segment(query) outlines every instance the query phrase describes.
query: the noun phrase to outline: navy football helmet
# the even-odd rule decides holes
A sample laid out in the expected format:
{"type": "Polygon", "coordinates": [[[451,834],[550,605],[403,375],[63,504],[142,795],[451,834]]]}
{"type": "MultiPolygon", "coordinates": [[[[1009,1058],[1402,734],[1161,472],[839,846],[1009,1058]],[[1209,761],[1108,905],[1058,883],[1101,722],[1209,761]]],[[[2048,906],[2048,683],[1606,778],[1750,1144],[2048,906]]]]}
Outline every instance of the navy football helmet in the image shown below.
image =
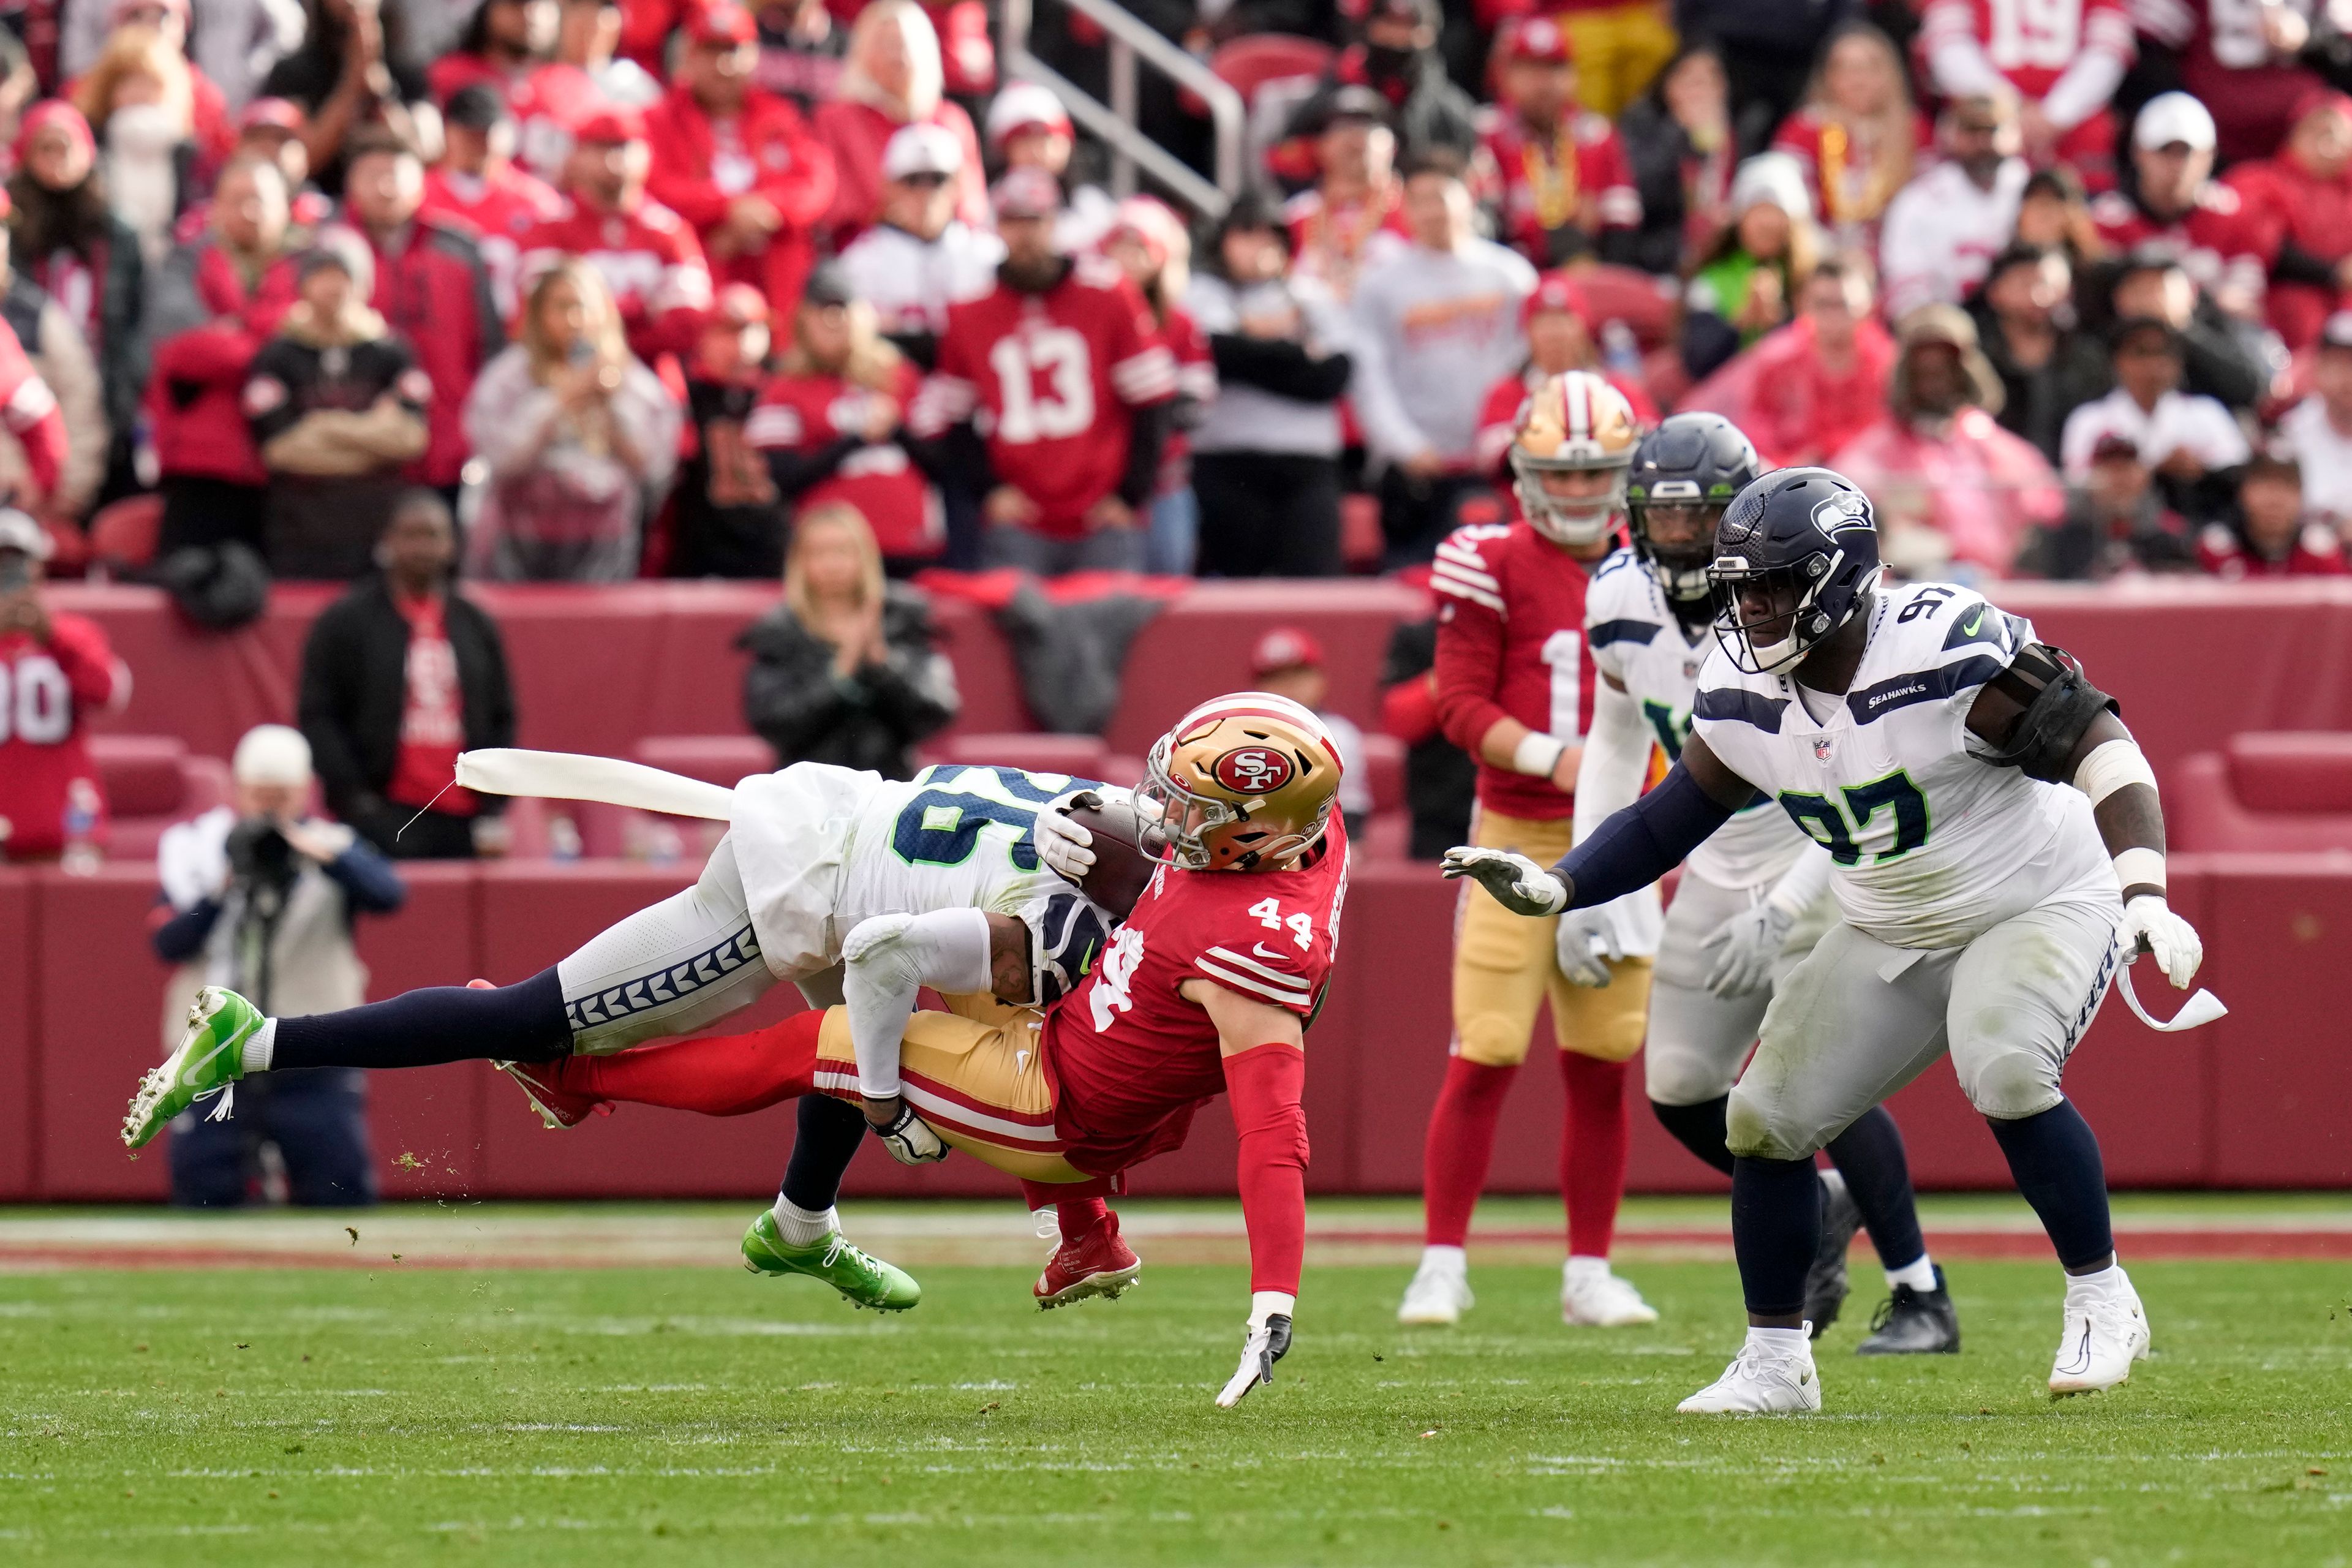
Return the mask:
{"type": "Polygon", "coordinates": [[[1715,529],[1731,500],[1763,473],[1763,464],[1748,438],[1731,421],[1710,412],[1675,414],[1643,437],[1633,452],[1625,494],[1633,548],[1649,567],[1668,599],[1679,608],[1694,610],[1685,619],[1696,621],[1696,608],[1710,601],[1708,566],[1713,558],[1715,529]]]}
{"type": "Polygon", "coordinates": [[[1718,525],[1708,578],[1715,605],[1717,640],[1739,668],[1759,675],[1791,666],[1860,610],[1883,573],[1873,506],[1859,487],[1826,468],[1801,468],[1776,471],[1751,483],[1734,499],[1718,525]]]}

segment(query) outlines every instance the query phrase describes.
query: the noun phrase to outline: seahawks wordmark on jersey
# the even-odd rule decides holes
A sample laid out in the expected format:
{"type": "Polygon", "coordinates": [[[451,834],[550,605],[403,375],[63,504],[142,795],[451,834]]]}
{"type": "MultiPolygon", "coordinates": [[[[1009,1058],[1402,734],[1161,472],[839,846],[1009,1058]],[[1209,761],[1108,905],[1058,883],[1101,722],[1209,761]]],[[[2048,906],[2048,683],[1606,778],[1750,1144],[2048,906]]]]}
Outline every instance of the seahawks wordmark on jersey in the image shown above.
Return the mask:
{"type": "MultiPolygon", "coordinates": [[[[1617,680],[1638,704],[1654,739],[1670,762],[1676,761],[1692,730],[1692,710],[1702,668],[1716,647],[1712,627],[1705,623],[1692,635],[1675,616],[1648,565],[1629,549],[1619,549],[1601,564],[1587,596],[1587,635],[1594,665],[1602,674],[1617,680]]],[[[1773,884],[1789,868],[1807,843],[1781,813],[1761,799],[1735,816],[1689,856],[1685,869],[1720,887],[1746,889],[1773,884]]]]}
{"type": "Polygon", "coordinates": [[[1816,719],[1788,672],[1745,674],[1718,647],[1699,672],[1693,725],[1711,751],[1832,854],[1834,886],[1846,921],[1895,946],[1937,950],[1963,945],[1998,922],[2079,889],[2088,897],[2114,900],[2114,877],[2084,795],[1979,760],[1990,749],[1965,728],[1977,692],[2035,637],[2030,621],[2004,613],[1973,592],[1947,584],[1918,584],[1879,589],[1870,607],[1867,647],[1847,693],[1811,698],[1827,717],[1816,719]]]}

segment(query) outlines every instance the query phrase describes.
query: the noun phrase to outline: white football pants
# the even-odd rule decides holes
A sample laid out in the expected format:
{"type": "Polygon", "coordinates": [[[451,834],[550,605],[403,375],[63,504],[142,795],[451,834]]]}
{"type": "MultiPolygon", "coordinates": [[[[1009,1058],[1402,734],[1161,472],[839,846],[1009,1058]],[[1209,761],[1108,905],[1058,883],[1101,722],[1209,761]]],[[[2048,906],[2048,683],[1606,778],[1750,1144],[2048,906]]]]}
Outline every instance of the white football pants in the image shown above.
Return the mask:
{"type": "MultiPolygon", "coordinates": [[[[1772,991],[1731,997],[1717,996],[1705,983],[1718,953],[1703,944],[1725,920],[1761,900],[1771,888],[1729,889],[1708,881],[1685,869],[1667,910],[1652,988],[1644,1053],[1646,1093],[1654,1102],[1675,1106],[1699,1104],[1727,1094],[1757,1038],[1772,991]]],[[[1836,919],[1835,899],[1825,893],[1794,924],[1772,975],[1775,989],[1811,951],[1836,919]]]]}

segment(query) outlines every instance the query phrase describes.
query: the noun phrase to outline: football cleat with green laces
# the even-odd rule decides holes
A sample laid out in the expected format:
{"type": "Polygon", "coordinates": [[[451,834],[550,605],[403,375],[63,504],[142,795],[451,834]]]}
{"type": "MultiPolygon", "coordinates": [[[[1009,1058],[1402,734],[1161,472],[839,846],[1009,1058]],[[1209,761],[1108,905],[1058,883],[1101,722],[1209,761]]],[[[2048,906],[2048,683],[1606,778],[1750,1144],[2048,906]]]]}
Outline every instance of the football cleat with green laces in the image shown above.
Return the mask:
{"type": "Polygon", "coordinates": [[[866,1254],[836,1231],[817,1242],[802,1247],[782,1239],[772,1211],[762,1212],[747,1231],[740,1245],[748,1270],[768,1276],[805,1275],[832,1286],[855,1306],[886,1311],[901,1311],[918,1305],[921,1293],[919,1282],[895,1266],[866,1254]]]}
{"type": "Polygon", "coordinates": [[[135,1150],[147,1144],[166,1124],[198,1100],[217,1095],[224,1096],[214,1116],[224,1120],[233,1101],[233,1084],[244,1075],[243,1047],[267,1022],[263,1014],[244,997],[226,988],[207,986],[200,990],[188,1015],[188,1027],[178,1046],[161,1066],[145,1074],[125,1116],[121,1135],[125,1145],[135,1150]]]}

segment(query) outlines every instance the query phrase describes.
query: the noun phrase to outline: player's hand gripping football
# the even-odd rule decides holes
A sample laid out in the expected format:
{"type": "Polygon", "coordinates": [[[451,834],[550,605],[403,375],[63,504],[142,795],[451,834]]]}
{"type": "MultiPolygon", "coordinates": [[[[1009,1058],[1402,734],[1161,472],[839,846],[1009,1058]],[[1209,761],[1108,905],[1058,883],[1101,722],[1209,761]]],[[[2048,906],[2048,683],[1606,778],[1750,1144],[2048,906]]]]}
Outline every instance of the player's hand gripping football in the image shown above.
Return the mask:
{"type": "Polygon", "coordinates": [[[2188,989],[2202,962],[2202,941],[2189,921],[2171,910],[2163,897],[2145,892],[2126,904],[2121,933],[2127,943],[2126,963],[2144,952],[2153,956],[2172,984],[2179,989],[2188,989]]]}
{"type": "Polygon", "coordinates": [[[1223,1409],[1236,1405],[1254,1387],[1273,1383],[1273,1365],[1286,1353],[1292,1340],[1292,1317],[1287,1313],[1271,1310],[1260,1321],[1255,1315],[1246,1328],[1244,1344],[1238,1369],[1217,1396],[1216,1405],[1223,1409]]]}
{"type": "Polygon", "coordinates": [[[1614,922],[1602,907],[1569,911],[1561,916],[1556,932],[1556,963],[1560,972],[1571,984],[1587,988],[1606,988],[1614,975],[1609,964],[1626,956],[1614,922]]]}
{"type": "Polygon", "coordinates": [[[950,1150],[902,1098],[896,1100],[897,1112],[886,1121],[873,1121],[869,1116],[869,1125],[895,1161],[910,1166],[944,1160],[950,1150]]]}
{"type": "Polygon", "coordinates": [[[1442,863],[1443,875],[1448,879],[1470,877],[1481,883],[1505,908],[1523,916],[1539,917],[1556,914],[1567,906],[1573,890],[1559,877],[1526,856],[1506,850],[1472,847],[1459,847],[1447,850],[1442,863]]]}

